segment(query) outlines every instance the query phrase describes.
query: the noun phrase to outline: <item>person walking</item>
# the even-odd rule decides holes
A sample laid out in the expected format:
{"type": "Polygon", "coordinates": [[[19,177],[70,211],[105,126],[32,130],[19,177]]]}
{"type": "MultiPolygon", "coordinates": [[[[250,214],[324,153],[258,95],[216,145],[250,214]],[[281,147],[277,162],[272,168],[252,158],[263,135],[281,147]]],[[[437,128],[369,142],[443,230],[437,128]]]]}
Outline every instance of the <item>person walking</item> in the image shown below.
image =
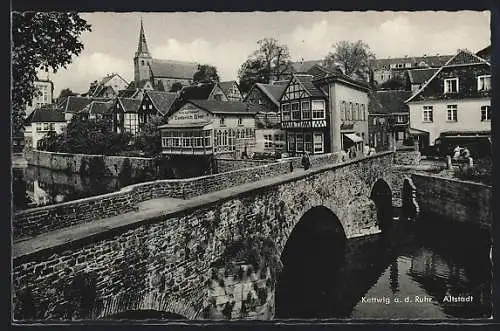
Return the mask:
{"type": "Polygon", "coordinates": [[[308,155],[308,153],[306,152],[304,152],[301,162],[302,166],[303,166],[304,170],[308,170],[310,167],[310,161],[308,155]]]}

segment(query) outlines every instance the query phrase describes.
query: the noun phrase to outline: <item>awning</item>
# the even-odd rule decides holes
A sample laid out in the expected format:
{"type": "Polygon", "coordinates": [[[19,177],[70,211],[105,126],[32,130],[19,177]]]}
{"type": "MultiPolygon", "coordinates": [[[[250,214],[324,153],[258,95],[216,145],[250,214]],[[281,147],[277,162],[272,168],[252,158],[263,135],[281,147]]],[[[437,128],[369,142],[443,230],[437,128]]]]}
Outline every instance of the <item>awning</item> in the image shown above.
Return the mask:
{"type": "Polygon", "coordinates": [[[165,124],[157,127],[160,129],[175,128],[200,128],[212,123],[212,121],[207,121],[209,122],[203,122],[183,123],[177,123],[165,124]]]}
{"type": "Polygon", "coordinates": [[[429,133],[429,132],[413,128],[409,128],[409,133],[412,135],[428,135],[429,133]]]}
{"type": "Polygon", "coordinates": [[[357,135],[352,133],[348,134],[345,134],[343,135],[352,141],[352,142],[357,143],[359,142],[363,142],[363,139],[357,135]]]}

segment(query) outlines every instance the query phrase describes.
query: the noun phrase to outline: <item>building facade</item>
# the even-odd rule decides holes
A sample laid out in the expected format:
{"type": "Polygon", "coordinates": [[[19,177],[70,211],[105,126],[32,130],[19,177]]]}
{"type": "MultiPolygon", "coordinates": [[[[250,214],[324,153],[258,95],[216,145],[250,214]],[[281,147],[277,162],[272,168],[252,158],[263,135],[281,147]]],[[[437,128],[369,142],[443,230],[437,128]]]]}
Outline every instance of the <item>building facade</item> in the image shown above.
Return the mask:
{"type": "Polygon", "coordinates": [[[489,139],[491,132],[491,70],[489,62],[465,50],[461,50],[432,76],[421,89],[406,101],[410,110],[410,127],[421,134],[417,134],[420,146],[424,148],[440,144],[440,137],[444,135],[449,139],[460,139],[465,137],[489,139]]]}
{"type": "Polygon", "coordinates": [[[24,133],[25,141],[25,148],[29,150],[38,148],[40,140],[50,133],[59,134],[63,132],[67,125],[64,115],[64,112],[60,109],[35,109],[28,117],[26,120],[26,124],[24,133]]]}
{"type": "Polygon", "coordinates": [[[111,109],[112,119],[112,127],[114,132],[120,133],[127,132],[133,135],[137,134],[139,131],[139,121],[138,110],[142,100],[138,99],[129,98],[125,98],[117,97],[111,109]]]}
{"type": "Polygon", "coordinates": [[[52,81],[48,80],[36,80],[34,83],[37,93],[34,97],[31,103],[26,106],[25,113],[26,118],[36,109],[38,109],[45,105],[53,104],[53,95],[54,85],[52,81]]]}
{"type": "Polygon", "coordinates": [[[330,151],[329,129],[328,125],[329,121],[329,115],[327,112],[327,104],[328,100],[326,94],[313,83],[313,76],[304,74],[293,74],[280,99],[280,117],[281,127],[286,133],[286,152],[290,155],[299,155],[305,152],[312,154],[321,154],[330,151]]]}
{"type": "Polygon", "coordinates": [[[243,98],[240,90],[238,84],[234,81],[224,81],[219,83],[219,85],[223,91],[229,101],[243,101],[243,98]]]}
{"type": "Polygon", "coordinates": [[[379,90],[371,92],[370,94],[368,126],[369,138],[368,140],[369,146],[373,147],[378,151],[382,151],[391,150],[395,148],[403,146],[409,135],[409,109],[405,102],[412,94],[412,91],[398,90],[379,90]]]}
{"type": "Polygon", "coordinates": [[[250,110],[247,104],[240,102],[224,102],[213,100],[189,100],[179,109],[168,116],[167,123],[159,127],[161,134],[163,154],[174,155],[212,155],[221,154],[226,152],[249,153],[253,150],[255,143],[255,113],[250,110]]]}
{"type": "Polygon", "coordinates": [[[88,92],[82,95],[83,96],[91,98],[113,98],[119,95],[119,91],[126,89],[129,83],[118,74],[112,73],[103,78],[99,81],[95,81],[91,84],[88,92]]]}

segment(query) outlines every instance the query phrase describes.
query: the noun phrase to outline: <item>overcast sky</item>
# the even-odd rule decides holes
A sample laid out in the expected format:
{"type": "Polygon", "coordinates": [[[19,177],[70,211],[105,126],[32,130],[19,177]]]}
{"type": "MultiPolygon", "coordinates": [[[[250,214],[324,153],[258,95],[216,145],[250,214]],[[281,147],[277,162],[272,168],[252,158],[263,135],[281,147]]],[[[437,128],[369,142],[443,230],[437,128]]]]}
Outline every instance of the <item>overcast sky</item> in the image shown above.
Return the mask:
{"type": "MultiPolygon", "coordinates": [[[[108,73],[116,72],[128,81],[133,80],[133,56],[137,48],[140,20],[142,16],[148,46],[153,58],[192,61],[215,65],[222,80],[236,80],[239,67],[257,47],[256,41],[265,37],[274,37],[289,47],[292,60],[309,60],[322,59],[338,40],[362,40],[366,42],[378,58],[446,54],[455,54],[458,49],[465,48],[475,52],[490,44],[490,13],[469,11],[453,12],[369,12],[306,12],[190,13],[84,13],[80,14],[92,25],[92,32],[85,33],[82,37],[85,49],[67,68],[49,76],[55,83],[54,97],[58,96],[60,90],[67,87],[78,93],[86,92],[91,81],[100,79],[108,73]]],[[[40,78],[46,78],[44,73],[40,78]]]]}

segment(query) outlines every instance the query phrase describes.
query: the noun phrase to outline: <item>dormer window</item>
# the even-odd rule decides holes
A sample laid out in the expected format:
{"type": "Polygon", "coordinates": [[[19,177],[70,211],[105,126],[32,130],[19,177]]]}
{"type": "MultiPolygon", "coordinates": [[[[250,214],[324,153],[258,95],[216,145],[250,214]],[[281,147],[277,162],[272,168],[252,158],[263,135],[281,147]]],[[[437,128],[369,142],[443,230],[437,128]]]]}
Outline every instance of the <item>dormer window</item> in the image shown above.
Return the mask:
{"type": "Polygon", "coordinates": [[[477,85],[478,91],[487,91],[491,90],[491,75],[483,75],[477,77],[477,85]]]}
{"type": "Polygon", "coordinates": [[[444,93],[457,93],[458,91],[458,78],[452,78],[450,79],[445,79],[444,82],[444,93]]]}

